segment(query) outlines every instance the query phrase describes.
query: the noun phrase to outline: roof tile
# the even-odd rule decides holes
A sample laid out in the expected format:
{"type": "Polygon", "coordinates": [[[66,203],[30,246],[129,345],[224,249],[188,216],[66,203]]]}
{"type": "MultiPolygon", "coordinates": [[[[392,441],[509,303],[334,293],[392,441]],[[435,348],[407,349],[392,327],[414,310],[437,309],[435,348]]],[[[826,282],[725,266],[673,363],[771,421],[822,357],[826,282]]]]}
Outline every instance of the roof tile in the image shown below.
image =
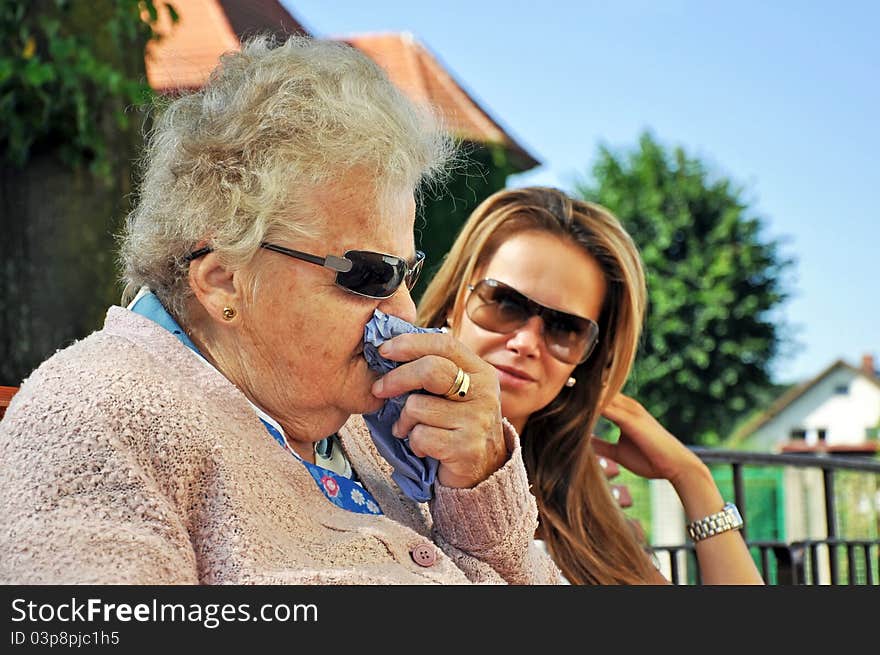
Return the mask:
{"type": "MultiPolygon", "coordinates": [[[[173,4],[181,18],[175,26],[166,11],[161,10],[157,30],[162,36],[159,41],[149,43],[145,59],[148,83],[158,92],[167,94],[198,88],[205,82],[222,54],[239,48],[240,39],[258,32],[310,34],[277,0],[174,0],[173,4]]],[[[451,133],[462,140],[501,145],[510,153],[512,163],[517,170],[524,171],[539,165],[539,161],[520,144],[464,89],[432,54],[408,32],[351,36],[342,40],[361,50],[386,71],[392,81],[413,101],[430,104],[437,108],[451,133]]]]}

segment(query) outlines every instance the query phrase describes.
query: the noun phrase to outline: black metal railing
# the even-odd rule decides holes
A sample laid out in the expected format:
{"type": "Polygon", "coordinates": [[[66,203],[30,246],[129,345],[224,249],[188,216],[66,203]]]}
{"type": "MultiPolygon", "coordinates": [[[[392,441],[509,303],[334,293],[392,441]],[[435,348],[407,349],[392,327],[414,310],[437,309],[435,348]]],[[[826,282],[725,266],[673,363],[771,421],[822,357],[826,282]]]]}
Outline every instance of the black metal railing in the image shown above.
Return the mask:
{"type": "MultiPolygon", "coordinates": [[[[837,477],[842,471],[853,471],[860,475],[873,476],[875,483],[874,488],[880,490],[880,461],[867,457],[818,454],[771,454],[693,447],[693,451],[708,465],[728,465],[731,469],[734,499],[745,521],[743,535],[765,580],[769,583],[782,585],[849,584],[880,585],[880,541],[875,534],[846,538],[840,537],[838,503],[835,486],[837,477]],[[744,472],[745,467],[787,467],[821,470],[824,496],[824,525],[827,538],[790,541],[754,540],[749,538],[749,508],[746,502],[747,481],[744,472]]],[[[667,564],[673,584],[701,584],[693,543],[651,546],[657,561],[667,564]]],[[[880,507],[873,510],[876,517],[880,507]]]]}

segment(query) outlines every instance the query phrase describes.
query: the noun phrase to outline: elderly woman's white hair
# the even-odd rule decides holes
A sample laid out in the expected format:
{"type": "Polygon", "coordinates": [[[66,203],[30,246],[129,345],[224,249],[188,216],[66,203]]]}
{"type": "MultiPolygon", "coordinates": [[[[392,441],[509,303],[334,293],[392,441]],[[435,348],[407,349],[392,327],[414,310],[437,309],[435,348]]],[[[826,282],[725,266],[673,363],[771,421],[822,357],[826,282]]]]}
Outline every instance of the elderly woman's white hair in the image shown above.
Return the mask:
{"type": "Polygon", "coordinates": [[[374,62],[349,45],[294,36],[279,44],[260,36],[244,44],[240,52],[226,54],[202,90],[172,100],[160,114],[149,137],[137,207],[129,214],[121,241],[121,259],[127,299],[141,286],[149,286],[174,316],[183,317],[190,291],[186,281],[186,256],[201,242],[207,242],[231,267],[245,263],[268,235],[313,235],[317,226],[303,198],[312,188],[355,171],[362,173],[378,199],[386,189],[416,188],[421,181],[435,178],[443,169],[454,147],[437,116],[428,108],[415,105],[403,96],[374,62]]]}

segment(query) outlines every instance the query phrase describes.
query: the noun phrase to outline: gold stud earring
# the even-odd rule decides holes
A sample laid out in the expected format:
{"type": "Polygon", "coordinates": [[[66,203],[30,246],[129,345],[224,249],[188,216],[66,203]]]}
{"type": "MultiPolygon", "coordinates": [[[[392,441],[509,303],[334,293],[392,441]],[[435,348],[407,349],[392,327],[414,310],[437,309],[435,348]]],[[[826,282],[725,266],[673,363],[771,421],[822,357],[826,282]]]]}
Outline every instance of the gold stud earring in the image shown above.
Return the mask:
{"type": "Polygon", "coordinates": [[[224,307],[222,311],[223,316],[225,320],[229,321],[236,317],[236,310],[231,307],[224,307]]]}
{"type": "Polygon", "coordinates": [[[569,377],[565,383],[565,386],[569,388],[573,387],[576,383],[576,378],[572,377],[569,377]]]}

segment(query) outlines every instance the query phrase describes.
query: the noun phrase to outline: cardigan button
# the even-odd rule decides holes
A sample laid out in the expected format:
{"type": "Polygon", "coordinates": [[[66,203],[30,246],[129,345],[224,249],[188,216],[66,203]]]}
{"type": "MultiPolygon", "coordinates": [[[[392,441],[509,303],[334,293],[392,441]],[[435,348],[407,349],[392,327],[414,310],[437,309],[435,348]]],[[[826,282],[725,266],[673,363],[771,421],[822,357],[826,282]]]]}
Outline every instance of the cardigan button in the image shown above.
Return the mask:
{"type": "Polygon", "coordinates": [[[424,567],[430,567],[436,562],[436,550],[434,545],[428,541],[420,543],[411,550],[411,556],[415,563],[424,567]]]}

